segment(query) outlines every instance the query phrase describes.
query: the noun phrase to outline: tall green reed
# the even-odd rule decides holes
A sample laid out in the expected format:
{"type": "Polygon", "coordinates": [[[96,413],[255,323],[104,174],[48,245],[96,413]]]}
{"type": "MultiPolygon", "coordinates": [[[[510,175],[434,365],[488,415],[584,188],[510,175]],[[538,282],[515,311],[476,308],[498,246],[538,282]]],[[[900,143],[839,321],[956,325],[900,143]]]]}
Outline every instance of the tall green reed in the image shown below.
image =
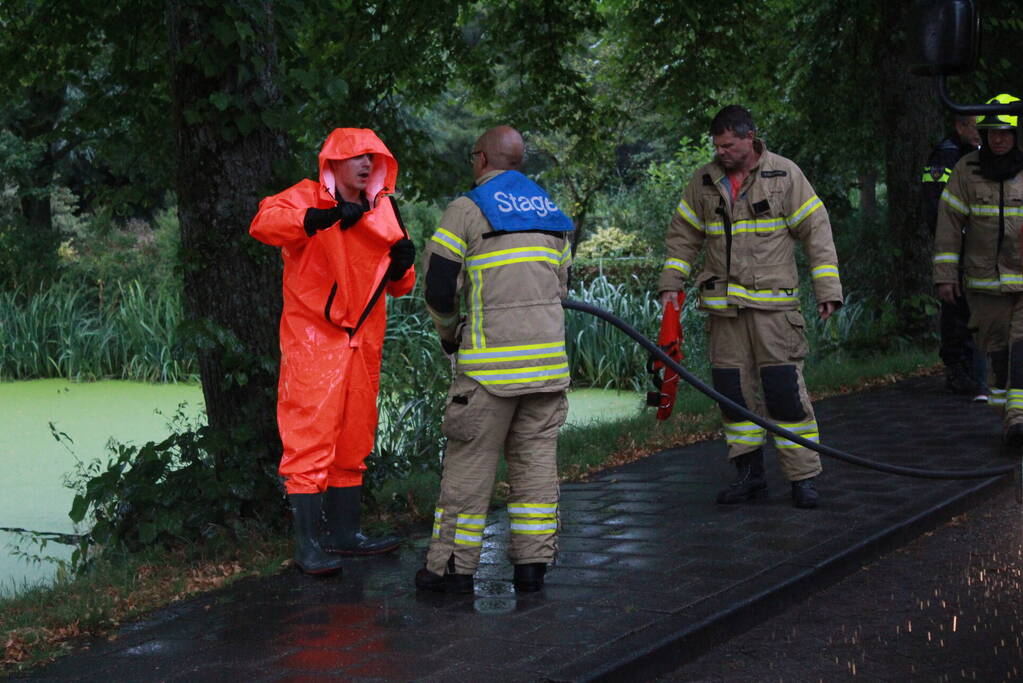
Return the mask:
{"type": "Polygon", "coordinates": [[[28,297],[17,290],[0,293],[0,380],[12,380],[59,377],[77,381],[107,379],[166,382],[195,380],[198,366],[193,358],[176,356],[177,330],[182,314],[180,295],[172,290],[152,288],[137,281],[120,283],[101,289],[64,280],[58,282],[28,297]]]}
{"type": "MultiPolygon", "coordinates": [[[[646,390],[650,377],[646,368],[649,354],[618,329],[610,324],[582,312],[568,311],[566,315],[566,334],[573,386],[641,391],[646,390]]],[[[650,339],[657,341],[663,311],[657,294],[633,283],[614,283],[602,275],[587,282],[577,283],[571,292],[570,297],[602,308],[621,318],[650,339]]],[[[696,294],[690,293],[683,308],[683,321],[685,364],[688,368],[703,368],[706,364],[706,345],[703,316],[696,311],[696,294]]]]}

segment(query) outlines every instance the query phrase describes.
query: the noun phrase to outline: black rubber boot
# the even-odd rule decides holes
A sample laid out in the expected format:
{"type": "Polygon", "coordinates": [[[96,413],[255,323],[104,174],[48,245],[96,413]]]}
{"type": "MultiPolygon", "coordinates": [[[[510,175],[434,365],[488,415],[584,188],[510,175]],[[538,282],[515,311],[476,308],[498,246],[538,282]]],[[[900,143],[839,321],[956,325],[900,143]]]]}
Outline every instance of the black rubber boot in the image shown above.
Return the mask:
{"type": "Polygon", "coordinates": [[[326,531],[322,539],[322,546],[326,552],[341,555],[359,556],[385,553],[395,550],[403,540],[399,537],[392,535],[377,537],[368,537],[361,532],[361,485],[352,487],[328,487],[325,494],[323,509],[326,531]]]}
{"type": "Polygon", "coordinates": [[[721,491],[717,497],[717,504],[735,504],[766,495],[767,491],[763,465],[763,450],[759,448],[751,452],[740,455],[733,459],[737,470],[737,478],[731,483],[727,489],[721,491]]]}
{"type": "Polygon", "coordinates": [[[542,590],[547,566],[545,563],[530,563],[515,565],[513,583],[517,592],[533,592],[542,590]]]}
{"type": "Polygon", "coordinates": [[[792,497],[794,506],[798,508],[808,509],[817,508],[819,496],[814,483],[814,476],[806,479],[791,482],[792,490],[792,497]]]}
{"type": "Polygon", "coordinates": [[[340,559],[324,552],[318,540],[320,529],[319,530],[324,493],[315,494],[289,494],[288,497],[293,517],[295,550],[294,557],[295,564],[306,574],[317,575],[330,575],[341,571],[342,563],[340,559]]]}

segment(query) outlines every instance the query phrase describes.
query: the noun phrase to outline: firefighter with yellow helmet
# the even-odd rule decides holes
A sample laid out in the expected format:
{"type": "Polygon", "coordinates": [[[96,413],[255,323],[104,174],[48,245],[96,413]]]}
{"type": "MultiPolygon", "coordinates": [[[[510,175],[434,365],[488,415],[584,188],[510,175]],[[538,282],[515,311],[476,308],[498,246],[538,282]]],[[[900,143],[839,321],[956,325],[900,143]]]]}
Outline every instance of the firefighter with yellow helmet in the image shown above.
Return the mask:
{"type": "MultiPolygon", "coordinates": [[[[977,343],[989,358],[989,404],[1003,412],[1003,436],[1005,443],[1015,448],[1023,447],[1023,288],[1020,257],[1020,231],[1023,224],[1023,150],[1020,145],[1017,115],[1000,114],[977,117],[977,127],[981,135],[981,148],[964,156],[955,166],[941,197],[936,228],[933,278],[941,301],[952,302],[960,292],[957,270],[962,262],[964,274],[963,285],[971,312],[970,327],[976,330],[977,343]],[[960,240],[965,227],[965,240],[960,240]]],[[[1012,95],[1000,94],[988,100],[988,104],[1007,104],[1020,101],[1012,95]]]]}

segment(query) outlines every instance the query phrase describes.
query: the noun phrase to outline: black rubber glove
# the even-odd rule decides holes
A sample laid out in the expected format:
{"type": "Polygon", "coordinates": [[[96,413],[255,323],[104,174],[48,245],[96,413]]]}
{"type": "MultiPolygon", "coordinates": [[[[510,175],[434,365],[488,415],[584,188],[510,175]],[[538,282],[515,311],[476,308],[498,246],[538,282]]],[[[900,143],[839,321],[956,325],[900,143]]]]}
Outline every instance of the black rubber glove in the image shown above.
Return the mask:
{"type": "Polygon", "coordinates": [[[444,339],[440,339],[441,346],[444,353],[448,355],[452,355],[458,352],[459,348],[459,344],[456,342],[448,341],[444,339]]]}
{"type": "Polygon", "coordinates": [[[349,202],[342,200],[334,208],[326,209],[308,208],[304,218],[303,226],[307,234],[311,237],[319,230],[323,230],[339,223],[341,229],[346,230],[359,221],[368,208],[368,204],[349,202]]]}
{"type": "Polygon", "coordinates": [[[400,240],[392,245],[390,249],[390,253],[391,263],[388,272],[389,278],[393,281],[400,280],[415,261],[416,250],[412,241],[406,238],[400,240]]]}

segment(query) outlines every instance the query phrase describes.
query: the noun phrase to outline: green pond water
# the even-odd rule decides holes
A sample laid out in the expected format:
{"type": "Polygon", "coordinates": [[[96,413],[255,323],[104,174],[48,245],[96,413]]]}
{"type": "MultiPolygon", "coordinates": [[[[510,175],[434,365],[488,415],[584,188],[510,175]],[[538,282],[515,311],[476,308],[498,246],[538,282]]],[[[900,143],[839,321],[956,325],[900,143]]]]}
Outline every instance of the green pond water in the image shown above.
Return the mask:
{"type": "MultiPolygon", "coordinates": [[[[163,385],[116,381],[74,383],[63,380],[38,380],[0,383],[0,480],[0,527],[72,534],[75,530],[67,514],[75,494],[63,484],[68,474],[74,474],[76,463],[107,458],[107,442],[112,438],[123,443],[142,444],[163,439],[170,433],[169,421],[183,403],[185,415],[194,420],[202,414],[203,400],[200,386],[187,384],[163,385]],[[67,436],[71,442],[55,440],[50,426],[67,436]]],[[[19,551],[33,555],[69,559],[72,547],[51,542],[41,549],[17,533],[0,531],[0,594],[8,594],[25,586],[49,580],[55,571],[51,562],[35,562],[20,556],[19,551]]],[[[643,397],[637,393],[586,389],[569,392],[569,423],[580,426],[592,421],[634,414],[641,409],[643,397]]]]}

